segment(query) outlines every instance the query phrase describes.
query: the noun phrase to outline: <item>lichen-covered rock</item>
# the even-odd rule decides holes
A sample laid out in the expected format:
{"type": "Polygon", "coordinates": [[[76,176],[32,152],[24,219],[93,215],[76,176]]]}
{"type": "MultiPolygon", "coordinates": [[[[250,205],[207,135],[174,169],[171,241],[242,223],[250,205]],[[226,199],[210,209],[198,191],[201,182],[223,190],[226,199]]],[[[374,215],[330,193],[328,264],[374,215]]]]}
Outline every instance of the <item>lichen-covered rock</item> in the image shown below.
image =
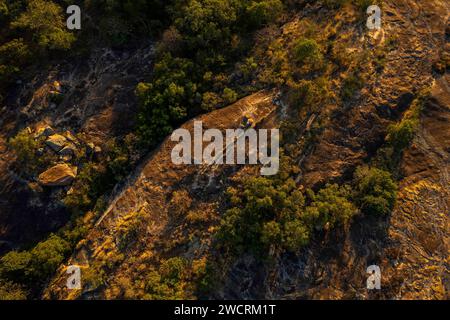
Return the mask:
{"type": "Polygon", "coordinates": [[[44,136],[44,137],[48,137],[54,134],[55,133],[53,128],[49,126],[42,126],[44,127],[40,127],[37,129],[36,138],[38,138],[44,136]]]}
{"type": "Polygon", "coordinates": [[[55,187],[62,186],[66,186],[72,183],[76,176],[76,170],[73,170],[69,165],[65,164],[58,164],[39,175],[39,183],[43,186],[55,187]]]}
{"type": "Polygon", "coordinates": [[[76,147],[72,144],[69,144],[63,148],[59,153],[59,155],[64,156],[71,156],[75,155],[76,151],[77,151],[76,147]]]}
{"type": "Polygon", "coordinates": [[[64,148],[64,147],[67,143],[67,139],[63,136],[58,134],[53,134],[55,135],[51,135],[47,140],[46,143],[50,148],[56,152],[58,152],[64,148]]]}

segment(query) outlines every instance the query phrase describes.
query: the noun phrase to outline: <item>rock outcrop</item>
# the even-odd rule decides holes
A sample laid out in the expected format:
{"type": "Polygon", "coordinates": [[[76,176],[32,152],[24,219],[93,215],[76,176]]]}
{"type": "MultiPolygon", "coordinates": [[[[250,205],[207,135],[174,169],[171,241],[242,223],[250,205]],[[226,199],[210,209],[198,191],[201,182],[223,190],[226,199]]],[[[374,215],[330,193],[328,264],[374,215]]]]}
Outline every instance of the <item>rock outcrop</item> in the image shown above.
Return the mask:
{"type": "Polygon", "coordinates": [[[39,182],[42,186],[53,187],[58,187],[67,186],[72,183],[76,176],[76,171],[72,169],[69,165],[65,164],[58,164],[39,175],[39,182]]]}
{"type": "Polygon", "coordinates": [[[51,135],[46,141],[46,144],[54,151],[58,153],[59,152],[64,148],[67,143],[67,139],[63,136],[58,134],[53,134],[55,135],[51,135]]]}
{"type": "MultiPolygon", "coordinates": [[[[325,239],[319,237],[297,255],[283,255],[276,257],[269,267],[247,256],[241,257],[232,267],[224,282],[211,298],[224,299],[412,299],[448,299],[448,223],[450,212],[448,174],[448,107],[448,99],[441,96],[439,106],[428,105],[421,119],[421,128],[411,149],[407,150],[403,164],[406,176],[401,182],[399,201],[390,219],[356,218],[346,236],[331,232],[325,239]],[[366,287],[366,267],[372,264],[378,264],[382,270],[382,290],[370,293],[366,287]]],[[[114,256],[118,262],[108,272],[104,281],[109,286],[96,288],[95,293],[87,292],[69,293],[65,288],[66,276],[63,265],[44,293],[44,298],[122,298],[123,291],[108,288],[120,288],[120,281],[130,283],[159,262],[158,257],[166,255],[171,244],[175,243],[177,255],[199,260],[206,255],[211,242],[211,232],[220,220],[224,189],[238,175],[256,174],[249,167],[208,169],[191,166],[174,166],[170,160],[170,154],[173,144],[167,139],[136,171],[124,188],[115,194],[107,209],[67,263],[81,265],[88,270],[97,267],[114,256]],[[181,242],[188,226],[170,212],[170,201],[177,190],[191,196],[196,207],[213,216],[211,225],[197,226],[194,238],[181,242]],[[136,211],[144,216],[145,226],[138,238],[136,245],[121,252],[117,245],[120,241],[116,232],[122,219],[136,211]]],[[[384,2],[383,31],[380,35],[380,43],[391,37],[398,37],[398,47],[387,54],[384,70],[379,74],[374,72],[365,84],[360,97],[355,97],[353,104],[339,107],[327,106],[321,111],[327,115],[327,121],[317,139],[318,143],[297,158],[301,171],[296,180],[306,187],[341,179],[372,155],[383,142],[389,124],[394,123],[410,105],[416,93],[434,83],[436,75],[432,73],[433,54],[445,45],[445,33],[448,16],[444,2],[437,0],[425,2],[402,0],[384,2]]],[[[280,125],[271,96],[266,93],[258,93],[242,100],[234,105],[201,117],[207,127],[223,128],[238,125],[249,108],[264,115],[262,123],[280,125]]],[[[282,35],[294,38],[303,16],[284,26],[282,35]]],[[[355,48],[373,43],[372,39],[358,38],[356,27],[349,35],[355,48]]],[[[434,94],[436,99],[446,82],[446,78],[438,80],[434,94]]],[[[192,129],[192,121],[182,127],[192,129]]],[[[304,124],[309,129],[314,119],[304,124]]],[[[307,19],[314,19],[309,13],[304,13],[307,19]]]]}

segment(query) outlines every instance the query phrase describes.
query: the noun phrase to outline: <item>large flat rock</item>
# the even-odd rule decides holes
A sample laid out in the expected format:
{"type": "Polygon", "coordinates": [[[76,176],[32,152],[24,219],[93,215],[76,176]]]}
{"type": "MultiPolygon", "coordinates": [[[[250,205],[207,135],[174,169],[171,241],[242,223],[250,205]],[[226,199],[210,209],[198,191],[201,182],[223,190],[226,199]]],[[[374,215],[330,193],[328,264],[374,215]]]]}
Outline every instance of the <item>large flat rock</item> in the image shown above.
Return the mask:
{"type": "Polygon", "coordinates": [[[39,175],[39,183],[44,186],[54,187],[65,186],[70,185],[76,177],[76,173],[69,165],[65,164],[58,164],[39,175]]]}

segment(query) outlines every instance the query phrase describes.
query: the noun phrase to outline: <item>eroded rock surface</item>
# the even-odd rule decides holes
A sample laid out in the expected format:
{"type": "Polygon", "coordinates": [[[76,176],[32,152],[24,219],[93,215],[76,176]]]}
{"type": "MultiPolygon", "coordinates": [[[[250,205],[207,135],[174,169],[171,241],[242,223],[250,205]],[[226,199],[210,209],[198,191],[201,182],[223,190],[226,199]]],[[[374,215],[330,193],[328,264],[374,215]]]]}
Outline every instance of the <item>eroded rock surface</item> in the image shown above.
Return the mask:
{"type": "Polygon", "coordinates": [[[39,182],[42,186],[53,187],[58,187],[67,186],[71,184],[76,177],[76,173],[69,165],[65,164],[58,164],[39,175],[39,182]]]}

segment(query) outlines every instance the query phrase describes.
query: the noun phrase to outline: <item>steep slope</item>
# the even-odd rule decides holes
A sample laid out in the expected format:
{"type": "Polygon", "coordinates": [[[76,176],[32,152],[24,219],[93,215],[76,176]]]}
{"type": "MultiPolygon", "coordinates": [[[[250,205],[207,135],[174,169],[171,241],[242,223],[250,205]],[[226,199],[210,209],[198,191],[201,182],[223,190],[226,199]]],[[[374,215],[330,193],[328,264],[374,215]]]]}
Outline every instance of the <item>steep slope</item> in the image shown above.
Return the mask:
{"type": "MultiPolygon", "coordinates": [[[[152,153],[142,167],[137,170],[123,189],[117,195],[86,239],[80,245],[68,263],[79,265],[86,269],[97,268],[94,272],[98,273],[105,268],[110,269],[101,281],[106,285],[96,288],[94,280],[88,285],[84,297],[90,297],[89,291],[96,289],[93,296],[112,298],[124,292],[115,292],[107,287],[121,287],[120,280],[124,277],[135,284],[144,276],[142,268],[147,269],[174,249],[170,246],[183,246],[187,251],[183,254],[193,259],[201,259],[206,253],[211,237],[210,227],[212,222],[217,221],[218,208],[223,200],[221,196],[225,187],[225,177],[231,178],[236,170],[234,166],[215,167],[188,165],[176,165],[172,163],[171,152],[176,143],[167,138],[158,149],[152,153]],[[173,200],[181,192],[187,192],[188,196],[175,205],[191,207],[198,207],[201,211],[209,212],[212,217],[210,223],[198,226],[198,235],[189,246],[183,245],[186,235],[189,230],[183,218],[175,215],[173,200]],[[141,219],[137,238],[130,247],[121,248],[121,238],[120,225],[124,220],[137,218],[137,212],[141,219]],[[117,262],[114,266],[108,267],[113,260],[117,262]],[[136,257],[130,261],[125,257],[136,257]]],[[[245,98],[230,106],[213,112],[188,122],[182,128],[193,131],[193,121],[202,121],[204,129],[213,128],[221,130],[238,128],[245,115],[252,114],[255,124],[261,124],[266,118],[275,116],[276,106],[273,101],[275,97],[273,93],[262,91],[245,98]]],[[[65,267],[62,267],[60,274],[49,287],[44,297],[63,299],[81,294],[81,292],[68,292],[65,288],[65,267]]],[[[130,283],[129,291],[134,286],[130,283]]]]}
{"type": "MultiPolygon", "coordinates": [[[[448,182],[449,154],[449,104],[448,75],[434,80],[432,65],[446,45],[446,32],[449,16],[446,1],[424,1],[384,1],[383,31],[376,33],[366,33],[355,27],[347,28],[353,50],[363,47],[375,49],[393,37],[397,38],[397,46],[387,53],[383,71],[377,74],[368,63],[369,76],[361,93],[343,106],[325,106],[317,116],[297,120],[303,123],[301,131],[321,120],[323,129],[312,148],[306,148],[297,158],[301,171],[295,180],[305,188],[348,178],[356,167],[372,157],[384,142],[388,125],[399,119],[420,91],[433,85],[432,98],[426,105],[420,120],[420,127],[413,144],[405,153],[402,163],[403,176],[397,205],[390,218],[357,217],[347,233],[332,232],[323,237],[318,235],[311,244],[295,255],[281,255],[271,264],[262,264],[250,256],[243,256],[232,265],[221,287],[210,297],[219,298],[246,298],[323,299],[366,298],[409,299],[413,298],[448,299],[448,252],[449,186],[448,182]],[[372,293],[366,290],[366,266],[377,263],[382,269],[383,291],[372,293]]],[[[170,160],[172,144],[168,139],[154,151],[110,202],[110,206],[86,239],[81,242],[72,257],[59,271],[44,293],[44,298],[145,298],[145,279],[165,258],[182,255],[194,264],[203,260],[210,250],[211,236],[223,210],[225,189],[235,178],[255,175],[255,168],[245,167],[233,168],[225,167],[210,171],[194,166],[174,166],[170,160]],[[71,264],[82,265],[85,284],[83,291],[68,291],[65,287],[66,267],[71,264]],[[130,244],[123,244],[123,221],[139,221],[135,225],[137,232],[130,244]],[[186,217],[192,209],[202,211],[206,217],[200,224],[190,223],[186,217]],[[182,216],[173,215],[182,211],[182,216]]],[[[279,126],[283,117],[292,117],[292,113],[280,107],[276,113],[273,93],[261,92],[245,98],[233,105],[201,117],[206,127],[223,129],[237,127],[243,115],[251,109],[262,125],[279,126]]],[[[317,12],[306,10],[284,26],[281,34],[282,40],[295,37],[303,19],[314,19],[317,12]]],[[[182,127],[192,128],[192,120],[182,127]]]]}
{"type": "Polygon", "coordinates": [[[86,143],[92,143],[97,146],[102,146],[109,138],[116,137],[129,133],[134,123],[134,117],[137,107],[137,100],[134,93],[137,84],[149,76],[154,49],[150,44],[142,48],[118,49],[96,49],[90,55],[77,58],[73,61],[62,60],[47,69],[36,71],[32,79],[26,79],[17,82],[10,91],[0,118],[0,226],[0,239],[9,245],[4,249],[11,249],[32,241],[40,240],[42,236],[59,228],[69,219],[70,215],[60,203],[60,190],[45,192],[38,192],[29,185],[30,181],[21,180],[11,168],[14,158],[12,150],[7,147],[7,141],[19,130],[27,127],[35,134],[39,129],[49,126],[56,132],[68,132],[79,137],[86,143]],[[51,98],[51,92],[55,81],[61,84],[63,95],[61,101],[54,103],[51,98]]]}

